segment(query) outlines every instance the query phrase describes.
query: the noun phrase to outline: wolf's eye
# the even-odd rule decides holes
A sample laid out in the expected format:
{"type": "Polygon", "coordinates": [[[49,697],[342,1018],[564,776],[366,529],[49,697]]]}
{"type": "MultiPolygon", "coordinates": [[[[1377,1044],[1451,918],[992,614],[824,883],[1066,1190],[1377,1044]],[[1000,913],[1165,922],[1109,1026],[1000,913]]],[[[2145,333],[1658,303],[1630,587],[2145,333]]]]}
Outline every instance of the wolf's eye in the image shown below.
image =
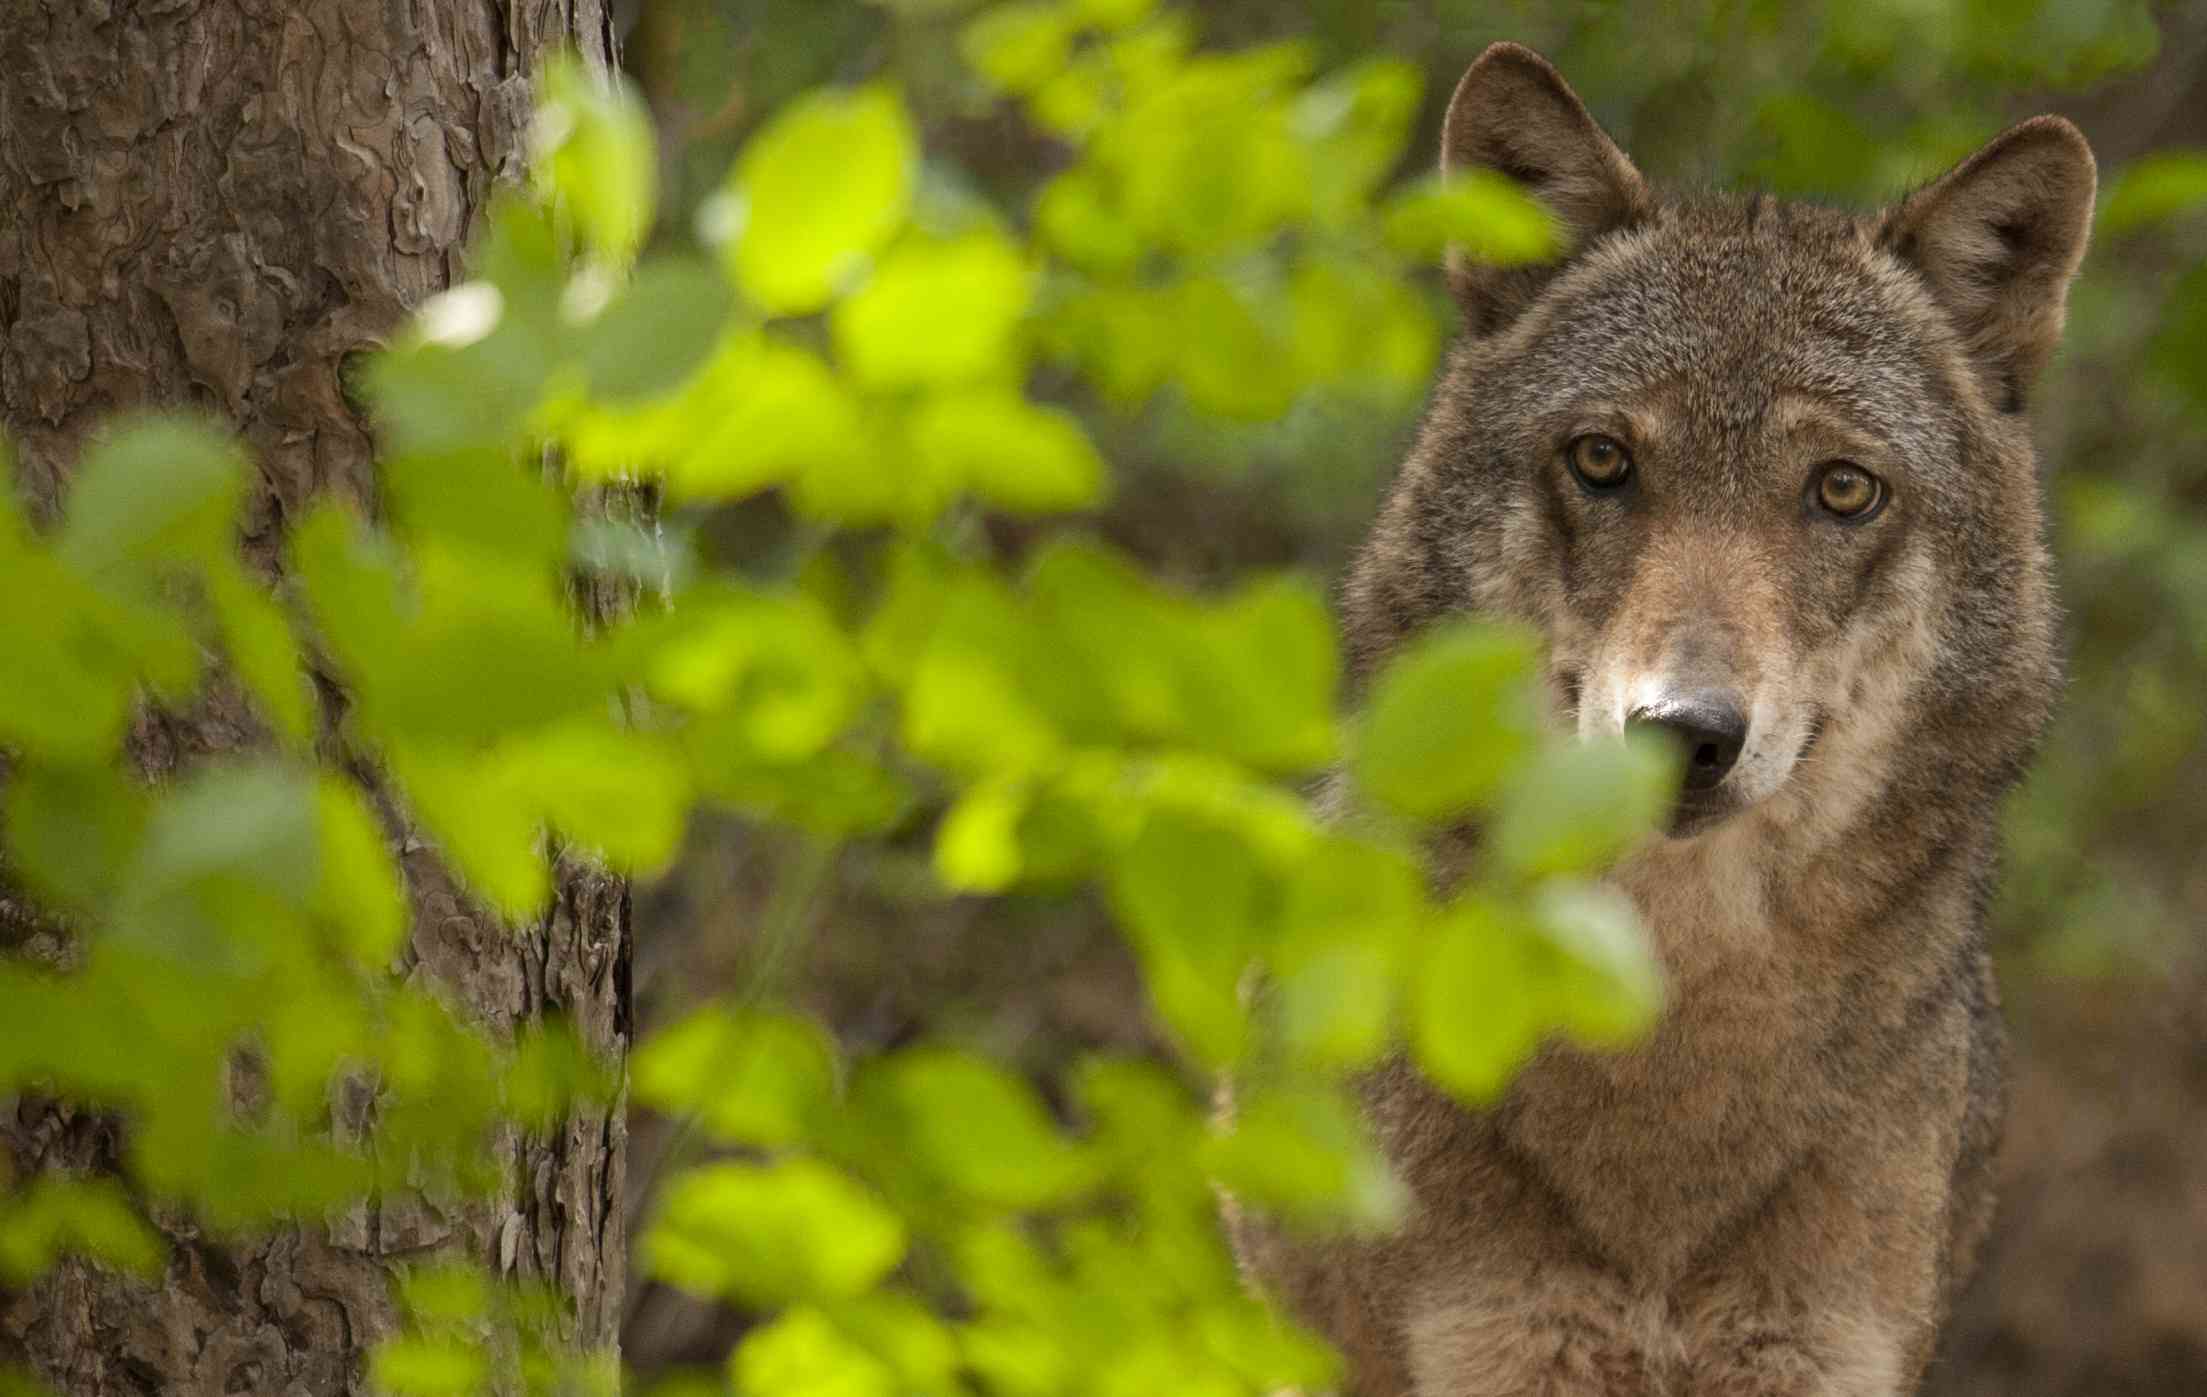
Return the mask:
{"type": "Polygon", "coordinates": [[[1815,502],[1830,515],[1849,522],[1860,522],[1877,512],[1884,502],[1886,493],[1882,480],[1850,462],[1833,462],[1824,468],[1815,485],[1815,502]]]}
{"type": "Polygon", "coordinates": [[[1624,485],[1631,475],[1632,461],[1624,447],[1614,439],[1603,434],[1593,433],[1576,437],[1566,447],[1566,456],[1572,473],[1586,489],[1597,492],[1613,491],[1624,485]]]}

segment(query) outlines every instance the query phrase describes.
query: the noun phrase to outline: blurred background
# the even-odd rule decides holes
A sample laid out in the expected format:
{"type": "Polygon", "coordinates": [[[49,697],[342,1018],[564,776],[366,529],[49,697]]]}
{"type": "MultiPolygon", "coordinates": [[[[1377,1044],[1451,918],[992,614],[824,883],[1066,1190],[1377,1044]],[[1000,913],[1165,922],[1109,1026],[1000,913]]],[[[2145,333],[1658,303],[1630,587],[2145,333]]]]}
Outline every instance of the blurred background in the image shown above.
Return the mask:
{"type": "MultiPolygon", "coordinates": [[[[2000,1225],[1930,1388],[1941,1394],[2207,1394],[2207,701],[2207,173],[2207,70],[2207,5],[2110,0],[1561,0],[1540,4],[1487,0],[1185,0],[1177,5],[1207,46],[1301,39],[1327,68],[1387,54],[1424,70],[1422,169],[1454,78],[1492,40],[1512,37],[1550,55],[1643,170],[1662,183],[1753,183],[1789,196],[1874,206],[1933,176],[2012,120],[2051,109],[2077,120],[2099,154],[2103,195],[2127,181],[2131,192],[2103,223],[2073,299],[2068,336],[2035,406],[2067,618],[2072,687],[2038,771],[2008,812],[2010,857],[1994,922],[2018,1056],[2000,1225]]],[[[788,833],[705,826],[675,874],[638,896],[637,1012],[646,1031],[708,995],[792,994],[860,1050],[936,1033],[973,1043],[1050,1081],[1082,1049],[1158,1047],[1125,947],[1095,902],[1079,896],[962,901],[935,892],[923,847],[809,847],[788,833]]],[[[892,77],[924,119],[928,187],[993,203],[1015,222],[1066,155],[974,85],[955,56],[961,0],[639,0],[625,9],[625,61],[654,105],[676,230],[712,191],[744,137],[783,101],[817,84],[892,77]]],[[[1283,566],[1334,579],[1365,528],[1421,404],[1369,394],[1354,401],[1301,401],[1273,420],[1227,427],[1161,401],[1091,423],[1118,471],[1116,501],[1087,527],[1193,586],[1283,566]]],[[[639,1373],[723,1355],[745,1318],[645,1283],[631,1294],[623,1347],[639,1373]]],[[[694,546],[733,560],[769,547],[791,527],[769,500],[709,521],[694,546]]],[[[695,1142],[640,1113],[628,1185],[635,1201],[695,1142]]]]}

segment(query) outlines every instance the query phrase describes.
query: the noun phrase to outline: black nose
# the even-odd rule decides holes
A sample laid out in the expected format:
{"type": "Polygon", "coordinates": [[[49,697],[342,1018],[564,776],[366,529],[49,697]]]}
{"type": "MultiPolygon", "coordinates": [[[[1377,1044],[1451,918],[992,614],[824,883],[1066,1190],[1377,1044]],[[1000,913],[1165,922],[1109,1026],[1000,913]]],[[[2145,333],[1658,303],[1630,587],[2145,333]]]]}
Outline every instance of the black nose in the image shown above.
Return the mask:
{"type": "Polygon", "coordinates": [[[1664,731],[1680,744],[1686,762],[1683,783],[1687,792],[1707,791],[1721,783],[1737,761],[1747,733],[1747,719],[1734,695],[1719,691],[1699,691],[1667,698],[1633,711],[1628,717],[1628,726],[1664,731]]]}

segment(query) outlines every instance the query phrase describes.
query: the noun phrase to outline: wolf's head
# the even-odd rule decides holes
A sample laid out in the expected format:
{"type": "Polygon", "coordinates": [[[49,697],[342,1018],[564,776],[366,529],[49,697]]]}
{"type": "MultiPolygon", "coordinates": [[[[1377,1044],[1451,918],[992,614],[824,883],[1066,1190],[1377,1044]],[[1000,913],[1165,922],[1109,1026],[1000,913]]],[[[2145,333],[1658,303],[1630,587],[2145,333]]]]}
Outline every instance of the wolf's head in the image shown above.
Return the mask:
{"type": "Polygon", "coordinates": [[[2044,724],[2057,681],[2036,475],[2024,412],[2028,389],[2059,335],[2066,288],[2083,255],[2096,178],[2088,146],[2069,122],[2044,116],[2011,129],[1942,178],[1873,217],[1749,196],[1668,197],[1651,188],[1547,62],[1517,45],[1495,45],[1464,76],[1445,119],[1443,170],[1483,166],[1521,182],[1552,211],[1567,248],[1561,261],[1535,268],[1451,267],[1468,326],[1445,367],[1424,427],[1347,589],[1347,633],[1360,670],[1419,627],[1454,611],[1521,618],[1546,636],[1555,712],[1584,734],[1649,724],[1681,737],[1687,771],[1673,834],[1689,836],[1754,807],[1778,821],[1843,827],[1875,800],[2006,787],[2044,724]]]}

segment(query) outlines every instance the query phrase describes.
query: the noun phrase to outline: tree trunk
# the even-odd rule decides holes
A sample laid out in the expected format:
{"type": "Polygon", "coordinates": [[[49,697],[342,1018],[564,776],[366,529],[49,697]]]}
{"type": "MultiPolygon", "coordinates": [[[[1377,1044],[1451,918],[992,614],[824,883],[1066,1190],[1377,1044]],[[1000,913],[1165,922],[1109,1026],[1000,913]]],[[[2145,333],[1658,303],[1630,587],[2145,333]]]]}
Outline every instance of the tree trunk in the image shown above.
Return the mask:
{"type": "MultiPolygon", "coordinates": [[[[272,565],[283,524],[325,489],[373,506],[370,436],[342,390],[348,355],[371,347],[415,304],[454,281],[462,245],[497,183],[520,176],[532,68],[548,46],[572,42],[591,62],[611,66],[616,42],[606,0],[0,0],[0,415],[19,448],[18,488],[34,518],[52,518],[85,435],[114,411],[140,405],[202,408],[233,422],[259,463],[245,529],[248,553],[272,565]]],[[[625,1247],[620,1206],[626,1131],[618,1108],[545,1137],[505,1139],[512,1189],[489,1206],[394,1198],[233,1246],[206,1239],[185,1216],[156,1215],[173,1248],[163,1284],[146,1288],[84,1262],[66,1261],[32,1292],[0,1296],[0,1352],[66,1393],[339,1393],[363,1388],[367,1348],[397,1323],[389,1283],[394,1265],[449,1247],[566,1292],[572,1343],[608,1349],[616,1340],[625,1247]]],[[[553,906],[539,923],[511,930],[475,908],[425,850],[403,855],[415,917],[410,959],[500,1036],[557,1011],[609,1056],[626,1050],[630,904],[624,883],[595,870],[563,865],[553,906]]],[[[56,1103],[0,1100],[0,1145],[17,1171],[114,1167],[117,1122],[56,1103]]],[[[257,739],[249,713],[217,696],[186,714],[149,714],[132,737],[132,753],[153,778],[257,739]]],[[[33,948],[56,934],[0,894],[8,940],[33,948]]]]}

